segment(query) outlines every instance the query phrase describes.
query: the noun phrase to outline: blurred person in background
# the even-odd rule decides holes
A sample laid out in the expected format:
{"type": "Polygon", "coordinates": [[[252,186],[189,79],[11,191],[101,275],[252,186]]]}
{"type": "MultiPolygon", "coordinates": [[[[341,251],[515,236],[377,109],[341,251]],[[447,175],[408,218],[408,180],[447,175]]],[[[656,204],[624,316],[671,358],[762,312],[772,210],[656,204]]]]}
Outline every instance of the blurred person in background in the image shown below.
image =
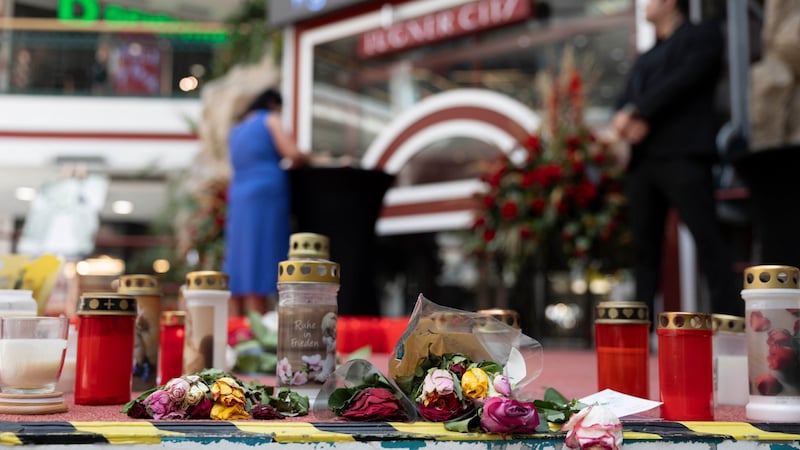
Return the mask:
{"type": "Polygon", "coordinates": [[[721,73],[723,38],[720,27],[713,23],[693,24],[688,21],[688,0],[649,0],[645,10],[646,19],[654,25],[656,36],[655,46],[638,57],[632,69],[612,120],[612,126],[620,138],[631,145],[625,192],[628,199],[635,250],[634,267],[637,300],[647,302],[653,315],[653,305],[660,281],[663,238],[669,208],[674,208],[693,235],[699,254],[701,266],[708,281],[712,312],[743,315],[743,304],[736,288],[731,255],[717,222],[712,169],[717,160],[714,100],[716,84],[721,73]]]}
{"type": "Polygon", "coordinates": [[[271,308],[277,294],[277,281],[278,263],[287,258],[290,233],[290,189],[288,176],[283,167],[292,168],[304,165],[307,161],[307,156],[299,150],[294,141],[283,129],[280,114],[283,97],[274,89],[268,89],[256,97],[238,119],[228,135],[229,156],[233,171],[228,193],[228,205],[225,229],[225,247],[224,270],[230,277],[231,300],[230,313],[232,317],[242,316],[248,309],[263,314],[271,308]]]}

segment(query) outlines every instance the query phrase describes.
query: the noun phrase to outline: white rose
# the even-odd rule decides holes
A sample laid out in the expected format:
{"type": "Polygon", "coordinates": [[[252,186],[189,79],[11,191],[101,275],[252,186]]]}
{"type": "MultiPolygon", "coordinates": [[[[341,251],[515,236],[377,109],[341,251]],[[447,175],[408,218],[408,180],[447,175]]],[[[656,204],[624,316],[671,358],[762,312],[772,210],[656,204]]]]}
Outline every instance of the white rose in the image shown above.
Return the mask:
{"type": "Polygon", "coordinates": [[[618,417],[607,407],[600,405],[593,405],[585,408],[573,415],[570,419],[562,428],[567,434],[565,440],[566,445],[570,448],[590,449],[597,448],[619,450],[623,441],[622,425],[618,417]]]}

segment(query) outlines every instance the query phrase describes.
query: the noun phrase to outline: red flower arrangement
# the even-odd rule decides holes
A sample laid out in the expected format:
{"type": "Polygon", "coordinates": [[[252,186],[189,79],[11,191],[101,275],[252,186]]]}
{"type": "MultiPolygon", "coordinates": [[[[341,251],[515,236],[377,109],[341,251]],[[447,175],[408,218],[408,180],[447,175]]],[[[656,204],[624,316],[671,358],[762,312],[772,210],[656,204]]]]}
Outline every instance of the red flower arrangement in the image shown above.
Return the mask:
{"type": "Polygon", "coordinates": [[[624,200],[619,179],[620,168],[608,145],[597,139],[583,119],[585,85],[569,51],[563,60],[559,78],[551,72],[541,79],[539,85],[544,94],[546,115],[539,133],[519,138],[519,148],[491,163],[481,177],[487,188],[480,196],[473,227],[472,249],[479,255],[492,254],[501,256],[509,263],[518,265],[526,257],[541,249],[565,260],[583,259],[595,253],[603,243],[618,245],[629,240],[624,224],[624,200]]]}

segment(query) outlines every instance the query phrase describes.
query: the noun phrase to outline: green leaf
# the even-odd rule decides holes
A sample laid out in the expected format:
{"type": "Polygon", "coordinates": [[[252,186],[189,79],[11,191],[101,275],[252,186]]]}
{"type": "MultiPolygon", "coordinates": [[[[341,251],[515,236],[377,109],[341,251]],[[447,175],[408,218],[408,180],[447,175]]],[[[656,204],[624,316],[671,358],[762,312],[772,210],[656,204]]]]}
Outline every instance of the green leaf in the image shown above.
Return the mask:
{"type": "Polygon", "coordinates": [[[357,391],[351,388],[338,388],[331,393],[328,400],[328,407],[337,415],[341,415],[347,408],[350,402],[350,401],[357,391]]]}
{"type": "Polygon", "coordinates": [[[545,391],[544,396],[544,400],[550,402],[563,405],[569,403],[569,400],[565,397],[558,391],[554,388],[548,387],[545,391]]]}
{"type": "Polygon", "coordinates": [[[371,345],[366,345],[354,351],[348,355],[347,360],[348,361],[356,359],[368,359],[372,353],[372,349],[371,345]]]}
{"type": "Polygon", "coordinates": [[[444,428],[450,431],[461,432],[467,432],[475,430],[479,427],[480,417],[479,410],[475,410],[472,415],[470,415],[462,419],[444,422],[444,428]]]}

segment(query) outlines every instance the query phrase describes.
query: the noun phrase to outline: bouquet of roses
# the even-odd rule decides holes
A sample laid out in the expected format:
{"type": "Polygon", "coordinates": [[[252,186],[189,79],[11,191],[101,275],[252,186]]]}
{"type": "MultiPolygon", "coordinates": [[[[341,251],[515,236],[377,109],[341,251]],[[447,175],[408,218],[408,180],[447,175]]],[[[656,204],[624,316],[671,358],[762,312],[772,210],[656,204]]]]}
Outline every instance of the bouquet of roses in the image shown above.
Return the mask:
{"type": "Polygon", "coordinates": [[[140,418],[161,420],[178,419],[199,419],[234,420],[251,418],[258,419],[281,419],[285,416],[307,415],[309,406],[308,398],[291,391],[283,389],[273,396],[273,388],[255,383],[246,384],[230,374],[218,369],[206,369],[200,372],[171,379],[165,384],[146,391],[123,407],[121,412],[133,418],[140,418]]]}
{"type": "Polygon", "coordinates": [[[330,376],[321,389],[314,403],[314,410],[317,417],[321,419],[331,418],[331,415],[354,421],[413,421],[416,417],[415,405],[405,396],[397,385],[377,370],[369,361],[362,359],[354,359],[342,365],[330,376]]]}
{"type": "Polygon", "coordinates": [[[477,429],[485,432],[508,433],[533,433],[539,423],[539,418],[533,402],[520,401],[513,398],[511,382],[503,367],[492,361],[474,362],[466,355],[455,353],[440,355],[431,355],[420,364],[412,382],[413,390],[412,397],[417,402],[419,414],[430,421],[444,421],[447,429],[454,431],[471,431],[477,429]]]}

